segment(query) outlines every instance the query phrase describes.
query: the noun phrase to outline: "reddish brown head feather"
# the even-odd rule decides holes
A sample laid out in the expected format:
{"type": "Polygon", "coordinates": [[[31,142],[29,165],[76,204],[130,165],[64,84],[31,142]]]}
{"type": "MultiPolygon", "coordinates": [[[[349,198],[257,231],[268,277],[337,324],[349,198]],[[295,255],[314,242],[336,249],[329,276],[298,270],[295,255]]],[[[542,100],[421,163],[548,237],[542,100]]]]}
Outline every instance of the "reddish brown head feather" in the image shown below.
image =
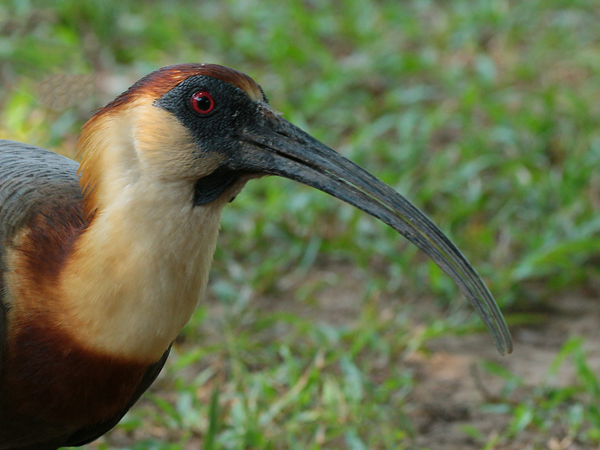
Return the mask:
{"type": "Polygon", "coordinates": [[[113,101],[96,113],[101,114],[130,103],[140,96],[149,96],[158,99],[186,79],[192,76],[205,75],[213,77],[233,85],[245,91],[250,98],[261,101],[266,101],[266,97],[258,84],[246,74],[231,68],[213,64],[181,64],[163,67],[143,77],[113,101]]]}

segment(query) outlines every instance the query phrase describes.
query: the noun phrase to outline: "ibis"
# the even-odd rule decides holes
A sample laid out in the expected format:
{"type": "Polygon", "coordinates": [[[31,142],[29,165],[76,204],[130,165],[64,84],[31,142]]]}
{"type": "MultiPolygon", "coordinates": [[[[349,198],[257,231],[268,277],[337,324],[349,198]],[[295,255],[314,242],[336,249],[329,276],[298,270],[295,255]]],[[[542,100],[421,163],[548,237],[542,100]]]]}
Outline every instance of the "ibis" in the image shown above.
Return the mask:
{"type": "Polygon", "coordinates": [[[185,325],[206,288],[223,209],[250,180],[275,174],[317,188],[383,221],[425,252],[458,285],[487,325],[501,354],[512,351],[511,337],[501,313],[482,279],[452,242],[424,214],[386,184],[292,124],[270,106],[261,87],[248,76],[236,70],[213,64],[183,64],[165,67],[146,75],[98,112],[84,125],[78,143],[81,164],[47,150],[10,140],[0,140],[0,450],[50,450],[89,443],[113,428],[159,375],[173,341],[185,325]]]}

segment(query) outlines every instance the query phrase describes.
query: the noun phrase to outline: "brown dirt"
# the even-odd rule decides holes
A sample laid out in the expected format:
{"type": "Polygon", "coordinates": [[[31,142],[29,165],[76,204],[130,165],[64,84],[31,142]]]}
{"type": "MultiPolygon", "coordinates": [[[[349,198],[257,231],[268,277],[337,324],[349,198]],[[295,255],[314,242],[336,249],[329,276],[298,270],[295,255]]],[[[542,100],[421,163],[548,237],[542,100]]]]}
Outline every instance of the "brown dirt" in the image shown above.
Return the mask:
{"type": "MultiPolygon", "coordinates": [[[[589,365],[594,372],[600,374],[600,348],[597,344],[600,339],[600,310],[596,299],[586,299],[574,294],[555,299],[549,306],[553,312],[544,316],[540,324],[512,328],[515,349],[512,355],[502,357],[498,355],[487,336],[475,335],[446,337],[429,343],[425,346],[432,352],[429,356],[419,353],[414,356],[419,382],[414,391],[411,399],[417,407],[412,419],[420,432],[416,440],[417,447],[424,447],[434,450],[473,450],[482,448],[481,442],[475,442],[460,430],[467,424],[479,430],[487,441],[504,431],[511,417],[483,412],[480,407],[484,402],[492,401],[497,397],[504,382],[501,378],[485,373],[477,368],[477,363],[482,360],[495,361],[523,380],[524,386],[515,392],[510,399],[516,402],[538,385],[565,386],[575,382],[575,374],[571,364],[563,364],[556,377],[548,378],[549,369],[558,351],[570,336],[584,336],[589,365]]],[[[566,438],[563,430],[552,430],[552,435],[542,436],[532,431],[522,433],[513,442],[500,442],[492,448],[496,450],[519,450],[531,448],[546,448],[550,450],[577,450],[584,449],[566,438]]]]}
{"type": "MultiPolygon", "coordinates": [[[[575,383],[575,374],[571,363],[563,364],[555,377],[548,377],[549,369],[558,352],[570,336],[583,336],[589,365],[594,372],[600,375],[600,310],[597,299],[586,298],[578,294],[565,294],[544,305],[544,312],[536,315],[536,325],[511,327],[514,343],[514,353],[503,357],[498,354],[489,335],[484,333],[459,336],[448,336],[425,343],[426,352],[414,352],[404,362],[413,369],[417,383],[409,399],[409,414],[417,433],[414,439],[414,449],[444,450],[478,450],[504,432],[510,421],[510,416],[485,411],[481,405],[497,401],[506,380],[482,370],[479,366],[480,361],[492,361],[504,367],[522,380],[522,385],[509,398],[516,403],[538,386],[565,386],[575,383]],[[462,430],[466,426],[475,428],[483,439],[475,440],[462,430]]],[[[359,271],[341,267],[333,267],[323,271],[316,271],[303,281],[304,285],[321,283],[316,296],[316,305],[287,301],[260,300],[271,308],[281,309],[308,317],[316,317],[334,324],[351,323],[357,316],[361,308],[365,280],[359,271]]],[[[543,448],[550,450],[584,450],[568,438],[564,430],[556,429],[544,437],[536,430],[520,432],[518,437],[510,442],[500,440],[489,450],[522,450],[543,448]]],[[[418,305],[406,305],[417,317],[443,314],[431,301],[419,301],[418,305]]]]}

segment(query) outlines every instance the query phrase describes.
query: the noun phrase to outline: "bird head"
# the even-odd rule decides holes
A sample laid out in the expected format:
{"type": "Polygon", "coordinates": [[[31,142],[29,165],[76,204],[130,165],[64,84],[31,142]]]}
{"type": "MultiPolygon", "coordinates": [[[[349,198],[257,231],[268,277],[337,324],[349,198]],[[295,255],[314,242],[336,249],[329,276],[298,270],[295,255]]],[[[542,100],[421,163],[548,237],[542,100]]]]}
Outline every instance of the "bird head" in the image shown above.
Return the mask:
{"type": "Polygon", "coordinates": [[[512,349],[511,337],[505,322],[491,294],[475,270],[461,253],[436,225],[406,199],[374,176],[286,120],[270,106],[260,86],[245,74],[222,66],[206,64],[185,64],[162,68],[144,77],[116,99],[98,112],[84,127],[79,146],[83,153],[80,182],[86,193],[86,208],[90,214],[101,208],[111,184],[129,185],[142,178],[157,190],[177,190],[184,204],[194,209],[223,205],[234,197],[248,180],[267,175],[281,176],[318,189],[354,206],[386,223],[424,251],[445,272],[450,276],[470,301],[490,331],[501,354],[510,353],[512,349]],[[109,166],[122,168],[111,173],[100,171],[100,159],[110,160],[109,166]]]}

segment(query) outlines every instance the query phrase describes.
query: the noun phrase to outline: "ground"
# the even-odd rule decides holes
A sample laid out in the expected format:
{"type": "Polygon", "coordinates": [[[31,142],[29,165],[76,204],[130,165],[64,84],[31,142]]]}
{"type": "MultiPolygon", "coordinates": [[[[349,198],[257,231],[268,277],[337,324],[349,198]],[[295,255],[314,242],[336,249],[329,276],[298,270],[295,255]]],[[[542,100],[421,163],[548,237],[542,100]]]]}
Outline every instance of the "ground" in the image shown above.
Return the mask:
{"type": "MultiPolygon", "coordinates": [[[[521,450],[525,449],[578,450],[595,448],[576,442],[563,425],[554,422],[547,431],[527,424],[516,433],[510,432],[515,426],[515,410],[505,405],[517,406],[539,396],[540,385],[548,389],[567,389],[577,384],[577,374],[573,365],[557,363],[557,358],[567,341],[575,336],[586,336],[584,348],[590,370],[600,373],[600,351],[594,344],[600,337],[600,312],[595,299],[583,296],[579,293],[565,293],[545,304],[542,311],[530,312],[535,318],[532,323],[512,327],[514,351],[511,355],[499,356],[488,333],[452,334],[437,338],[420,340],[419,334],[430,326],[432,314],[442,318],[446,313],[430,297],[394,306],[384,301],[379,301],[380,317],[393,316],[396,308],[409,311],[413,338],[419,343],[414,351],[406,350],[396,362],[398,370],[411,375],[412,387],[402,407],[412,433],[404,441],[405,449],[452,450],[521,450]]],[[[363,301],[361,297],[363,279],[360,273],[349,267],[335,266],[311,272],[305,282],[327,279],[345,281],[321,290],[312,303],[294,301],[284,297],[263,297],[251,300],[247,308],[265,311],[290,313],[314,321],[324,321],[334,327],[354,326],[359,319],[363,301]]],[[[109,442],[112,448],[121,448],[138,441],[149,434],[160,440],[179,439],[178,434],[160,428],[150,429],[143,427],[134,433],[119,428],[99,442],[109,442]]],[[[213,301],[207,315],[208,345],[223,339],[221,324],[227,320],[223,305],[213,301]]],[[[172,385],[164,376],[152,394],[176,402],[172,385]]],[[[198,449],[203,439],[191,436],[182,449],[198,449]]],[[[333,440],[322,448],[346,448],[343,443],[333,440]]],[[[183,342],[183,352],[191,350],[195,343],[183,342]]],[[[275,334],[286,332],[285,327],[269,335],[269,340],[276,340],[275,334]]],[[[205,387],[202,394],[206,399],[211,393],[205,387]]],[[[100,449],[102,444],[96,443],[88,447],[100,449]]],[[[381,370],[389,373],[387,365],[382,363],[381,370]]],[[[221,362],[218,370],[228,371],[221,362]]],[[[145,399],[146,407],[152,403],[145,399]]],[[[377,374],[372,379],[379,382],[377,374]]]]}
{"type": "MultiPolygon", "coordinates": [[[[586,336],[588,343],[588,363],[595,373],[600,373],[600,350],[591,343],[599,341],[600,331],[598,327],[600,316],[595,299],[583,298],[578,294],[562,296],[550,305],[551,309],[539,324],[512,328],[515,347],[513,354],[505,357],[498,356],[491,345],[483,345],[488,340],[480,335],[441,338],[426,345],[431,355],[415,354],[414,360],[419,381],[411,399],[415,404],[415,412],[412,416],[421,434],[416,440],[418,445],[433,450],[471,450],[480,449],[481,445],[466,436],[462,428],[466,426],[473,427],[489,438],[499,434],[509,423],[513,416],[484,412],[481,408],[482,404],[497,401],[500,397],[505,380],[478,369],[478,365],[482,360],[493,361],[506,368],[515,376],[521,378],[523,385],[511,395],[511,399],[516,405],[537,386],[548,383],[558,387],[565,387],[575,383],[576,375],[572,368],[564,367],[553,377],[549,379],[548,374],[559,351],[570,336],[586,336]]],[[[544,440],[538,433],[525,433],[509,442],[499,442],[492,449],[520,450],[544,440]]],[[[574,450],[588,448],[572,443],[572,439],[555,437],[566,432],[555,428],[544,443],[551,450],[574,450]]]]}

